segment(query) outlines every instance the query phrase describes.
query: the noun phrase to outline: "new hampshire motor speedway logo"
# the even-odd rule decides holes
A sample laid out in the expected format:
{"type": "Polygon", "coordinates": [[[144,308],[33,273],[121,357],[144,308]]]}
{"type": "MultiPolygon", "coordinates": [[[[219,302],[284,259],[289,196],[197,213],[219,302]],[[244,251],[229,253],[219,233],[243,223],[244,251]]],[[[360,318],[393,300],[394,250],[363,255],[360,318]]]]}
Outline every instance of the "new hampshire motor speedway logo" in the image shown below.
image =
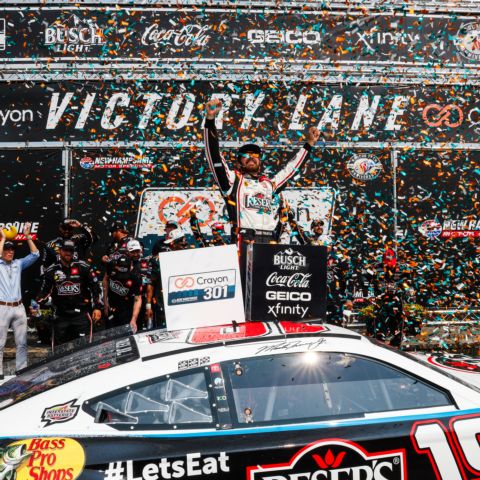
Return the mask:
{"type": "Polygon", "coordinates": [[[80,167],[87,170],[106,169],[127,169],[146,168],[150,168],[153,166],[153,162],[149,157],[111,156],[99,157],[93,158],[89,156],[85,156],[80,159],[80,167]]]}
{"type": "Polygon", "coordinates": [[[233,268],[228,270],[222,270],[173,276],[169,277],[168,282],[168,305],[180,305],[210,301],[221,300],[235,297],[236,277],[236,273],[233,268]]]}
{"type": "Polygon", "coordinates": [[[403,449],[370,453],[356,443],[339,439],[331,439],[312,443],[296,453],[290,460],[285,463],[262,465],[247,468],[247,480],[298,480],[302,479],[309,480],[357,480],[361,479],[378,480],[404,480],[406,468],[405,459],[405,453],[403,449]]]}
{"type": "Polygon", "coordinates": [[[383,166],[376,156],[363,154],[354,154],[350,159],[347,164],[348,170],[352,177],[357,180],[364,181],[372,180],[377,178],[383,170],[383,166]]]}
{"type": "Polygon", "coordinates": [[[419,228],[420,233],[430,239],[433,239],[439,237],[443,239],[458,238],[480,238],[480,220],[477,218],[465,218],[461,219],[447,219],[440,223],[436,220],[427,220],[422,223],[419,228]]]}

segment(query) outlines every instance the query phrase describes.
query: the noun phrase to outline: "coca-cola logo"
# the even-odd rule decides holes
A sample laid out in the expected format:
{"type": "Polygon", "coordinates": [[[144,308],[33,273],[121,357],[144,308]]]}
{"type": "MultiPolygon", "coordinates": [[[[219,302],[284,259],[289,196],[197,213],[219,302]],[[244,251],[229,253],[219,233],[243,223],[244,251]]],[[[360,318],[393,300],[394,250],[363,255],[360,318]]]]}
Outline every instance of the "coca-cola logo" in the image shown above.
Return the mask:
{"type": "Polygon", "coordinates": [[[206,33],[211,30],[212,26],[208,25],[201,26],[194,24],[189,24],[177,29],[163,29],[157,24],[151,24],[143,33],[141,41],[143,45],[152,45],[157,46],[164,45],[187,46],[187,47],[198,46],[205,46],[210,41],[211,36],[206,33]]]}
{"type": "Polygon", "coordinates": [[[247,467],[247,480],[292,480],[296,479],[349,480],[367,479],[372,480],[404,480],[406,468],[405,453],[403,449],[370,453],[356,443],[341,440],[331,439],[316,442],[305,447],[293,455],[289,462],[276,464],[260,465],[253,467],[247,467]]]}
{"type": "Polygon", "coordinates": [[[57,288],[58,295],[77,295],[81,293],[81,288],[79,283],[74,283],[69,281],[61,283],[57,288]]]}
{"type": "Polygon", "coordinates": [[[267,277],[266,284],[269,287],[277,286],[278,287],[301,288],[305,288],[305,289],[310,287],[310,277],[313,275],[309,273],[296,273],[288,275],[282,275],[277,272],[273,272],[267,277]]]}

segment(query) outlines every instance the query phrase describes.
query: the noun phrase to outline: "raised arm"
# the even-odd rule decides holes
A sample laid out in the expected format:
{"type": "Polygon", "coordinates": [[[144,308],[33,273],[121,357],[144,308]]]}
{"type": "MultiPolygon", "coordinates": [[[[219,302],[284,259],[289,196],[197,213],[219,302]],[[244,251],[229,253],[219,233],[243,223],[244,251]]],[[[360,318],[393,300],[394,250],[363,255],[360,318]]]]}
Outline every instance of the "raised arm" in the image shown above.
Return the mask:
{"type": "Polygon", "coordinates": [[[275,175],[273,181],[275,191],[278,192],[285,188],[288,182],[300,169],[306,161],[313,147],[317,141],[320,135],[320,131],[316,127],[311,127],[307,136],[305,144],[298,150],[293,158],[288,162],[286,166],[275,175]]]}
{"type": "Polygon", "coordinates": [[[205,152],[209,166],[213,174],[215,183],[219,186],[222,192],[228,192],[232,186],[235,180],[235,174],[230,168],[220,152],[218,134],[215,124],[215,118],[222,106],[220,99],[213,99],[206,103],[206,115],[204,131],[205,152]]]}

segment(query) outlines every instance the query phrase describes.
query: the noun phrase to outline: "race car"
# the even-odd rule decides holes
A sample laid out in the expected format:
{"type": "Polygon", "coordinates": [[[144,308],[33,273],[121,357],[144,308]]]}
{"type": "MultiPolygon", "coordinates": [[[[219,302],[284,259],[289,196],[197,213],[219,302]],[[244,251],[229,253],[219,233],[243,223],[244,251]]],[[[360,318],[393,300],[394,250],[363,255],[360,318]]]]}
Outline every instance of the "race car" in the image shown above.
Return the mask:
{"type": "Polygon", "coordinates": [[[0,480],[60,480],[91,479],[114,480],[153,480],[186,478],[268,480],[330,480],[471,479],[480,477],[480,393],[475,362],[441,355],[415,356],[403,353],[354,332],[331,325],[285,322],[251,322],[178,331],[155,331],[100,342],[33,367],[0,386],[0,480]]]}

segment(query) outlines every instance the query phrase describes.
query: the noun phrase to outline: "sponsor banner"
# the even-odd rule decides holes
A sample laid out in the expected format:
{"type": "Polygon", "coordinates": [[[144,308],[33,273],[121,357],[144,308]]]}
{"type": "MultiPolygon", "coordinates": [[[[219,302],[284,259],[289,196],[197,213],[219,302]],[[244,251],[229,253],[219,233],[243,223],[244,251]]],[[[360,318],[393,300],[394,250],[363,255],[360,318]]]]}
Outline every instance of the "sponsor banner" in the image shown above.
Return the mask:
{"type": "Polygon", "coordinates": [[[246,300],[247,320],[303,320],[311,318],[324,318],[326,307],[326,247],[314,246],[297,246],[260,244],[256,243],[248,247],[247,258],[247,287],[246,300]]]}
{"type": "Polygon", "coordinates": [[[75,480],[83,471],[85,463],[85,452],[79,441],[69,438],[48,437],[50,438],[33,438],[21,440],[7,446],[3,455],[3,462],[0,462],[0,478],[4,479],[29,480],[51,479],[60,480],[75,480]],[[8,453],[9,459],[5,458],[8,453]]]}
{"type": "MultiPolygon", "coordinates": [[[[438,418],[433,415],[418,415],[412,410],[408,416],[383,419],[379,429],[379,419],[348,422],[347,427],[332,420],[327,428],[313,429],[284,425],[278,429],[269,428],[264,435],[255,428],[254,418],[250,435],[244,423],[241,435],[235,436],[234,447],[231,440],[232,424],[223,426],[231,431],[225,436],[220,429],[206,441],[198,432],[190,437],[184,432],[177,437],[170,432],[167,437],[134,435],[126,442],[106,436],[102,438],[102,449],[98,448],[98,437],[83,436],[76,439],[53,437],[0,441],[0,477],[6,480],[74,480],[79,477],[103,480],[143,480],[192,478],[266,480],[386,480],[429,479],[448,480],[478,477],[478,435],[480,431],[480,417],[477,413],[443,412],[438,418]]],[[[212,364],[207,372],[211,379],[211,388],[217,404],[222,406],[228,396],[220,364],[212,364]]],[[[218,418],[231,418],[236,413],[223,405],[218,418]]]]}
{"type": "MultiPolygon", "coordinates": [[[[210,226],[216,222],[224,223],[226,236],[230,235],[231,227],[229,223],[225,202],[219,190],[210,188],[200,189],[183,189],[147,188],[142,193],[139,205],[135,236],[149,243],[149,239],[165,233],[165,226],[168,221],[175,221],[187,235],[192,234],[189,221],[191,209],[195,209],[201,230],[207,238],[211,236],[210,226]]],[[[323,221],[326,237],[330,233],[336,193],[333,189],[326,187],[307,189],[288,189],[284,191],[283,197],[288,204],[300,226],[309,232],[311,222],[314,218],[323,221]]]]}
{"type": "Polygon", "coordinates": [[[234,321],[238,323],[245,321],[243,305],[243,298],[239,272],[237,249],[234,245],[212,247],[160,253],[159,258],[161,270],[167,329],[173,330],[211,325],[219,325],[234,321]]]}
{"type": "Polygon", "coordinates": [[[148,169],[152,167],[154,162],[151,158],[139,156],[96,156],[85,155],[80,158],[79,163],[80,167],[87,170],[94,169],[92,170],[103,169],[127,169],[146,168],[148,169]]]}
{"type": "MultiPolygon", "coordinates": [[[[80,86],[74,82],[55,82],[39,84],[11,83],[0,98],[0,141],[149,141],[176,145],[202,142],[203,106],[213,95],[220,98],[225,106],[216,121],[222,140],[244,142],[254,137],[260,143],[288,146],[297,145],[310,126],[316,126],[322,130],[326,141],[336,141],[468,142],[477,142],[480,129],[480,101],[468,87],[456,86],[455,90],[443,86],[329,85],[316,83],[256,82],[177,82],[82,82],[80,86]]],[[[87,150],[82,168],[113,168],[119,165],[140,168],[155,160],[132,151],[124,156],[109,152],[99,158],[89,155],[87,150]]],[[[347,159],[351,175],[372,179],[381,169],[378,158],[369,157],[347,159]]]]}
{"type": "Polygon", "coordinates": [[[360,12],[303,11],[297,15],[282,11],[261,9],[157,8],[131,8],[113,9],[52,7],[48,9],[30,8],[0,9],[0,52],[0,58],[7,62],[19,62],[35,58],[36,63],[56,60],[77,62],[81,61],[142,62],[168,63],[177,60],[194,68],[199,59],[224,63],[239,61],[252,67],[260,62],[273,69],[279,67],[268,65],[273,59],[284,69],[290,65],[307,64],[312,68],[317,64],[364,62],[394,65],[445,66],[471,66],[479,63],[480,53],[479,39],[480,31],[479,23],[472,17],[452,15],[394,14],[366,15],[360,12]]]}

